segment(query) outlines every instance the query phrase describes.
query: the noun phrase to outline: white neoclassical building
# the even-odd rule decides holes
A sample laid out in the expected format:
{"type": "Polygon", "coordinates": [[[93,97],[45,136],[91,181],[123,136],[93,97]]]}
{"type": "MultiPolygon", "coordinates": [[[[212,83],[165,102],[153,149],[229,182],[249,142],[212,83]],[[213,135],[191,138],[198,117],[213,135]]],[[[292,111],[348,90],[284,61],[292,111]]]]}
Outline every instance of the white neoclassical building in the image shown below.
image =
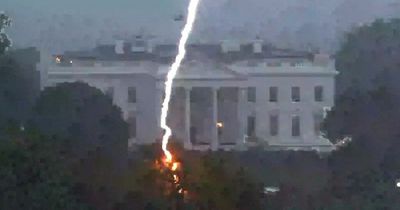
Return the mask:
{"type": "MultiPolygon", "coordinates": [[[[320,126],[325,110],[333,106],[334,100],[334,84],[336,72],[334,68],[334,61],[325,55],[278,49],[264,43],[259,39],[244,44],[228,41],[224,41],[218,44],[189,44],[187,57],[175,80],[168,121],[173,130],[173,139],[182,142],[185,148],[196,150],[242,149],[257,146],[272,150],[283,149],[330,151],[334,146],[321,136],[320,126]]],[[[76,51],[42,58],[40,66],[42,88],[64,82],[82,81],[102,90],[112,98],[114,103],[122,109],[125,118],[129,124],[130,136],[129,145],[152,143],[160,139],[159,118],[166,74],[177,50],[175,45],[151,45],[138,36],[133,42],[119,41],[112,45],[101,45],[90,51],[76,51]]]]}

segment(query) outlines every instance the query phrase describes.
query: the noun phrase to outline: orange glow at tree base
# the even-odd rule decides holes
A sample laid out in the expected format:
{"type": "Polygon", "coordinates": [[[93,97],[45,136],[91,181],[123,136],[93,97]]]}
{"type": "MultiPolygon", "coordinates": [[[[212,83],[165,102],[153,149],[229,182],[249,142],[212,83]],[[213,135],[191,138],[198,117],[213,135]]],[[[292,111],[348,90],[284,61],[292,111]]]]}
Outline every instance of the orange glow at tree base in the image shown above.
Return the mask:
{"type": "Polygon", "coordinates": [[[162,166],[171,172],[173,180],[173,184],[174,184],[176,189],[179,194],[184,194],[185,191],[183,189],[181,185],[181,179],[179,173],[179,172],[181,168],[181,164],[179,162],[172,160],[174,159],[172,153],[169,159],[169,157],[164,157],[162,160],[162,166]]]}

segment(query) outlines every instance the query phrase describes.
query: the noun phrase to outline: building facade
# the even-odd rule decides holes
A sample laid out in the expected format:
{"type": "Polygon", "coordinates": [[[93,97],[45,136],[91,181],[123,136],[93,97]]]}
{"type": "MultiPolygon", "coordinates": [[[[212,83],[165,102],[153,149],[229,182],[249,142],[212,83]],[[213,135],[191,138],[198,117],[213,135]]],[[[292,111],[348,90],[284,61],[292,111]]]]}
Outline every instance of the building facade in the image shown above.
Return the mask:
{"type": "MultiPolygon", "coordinates": [[[[173,140],[181,142],[186,149],[199,150],[219,150],[244,149],[255,146],[273,150],[287,149],[329,151],[333,149],[333,145],[321,135],[320,125],[324,117],[324,111],[334,105],[334,85],[336,72],[334,68],[334,61],[325,55],[277,49],[257,39],[246,44],[225,41],[218,44],[192,44],[188,46],[187,56],[174,82],[173,93],[167,122],[173,130],[173,140]]],[[[138,37],[132,42],[118,41],[113,45],[102,45],[90,51],[69,52],[41,59],[40,67],[42,88],[64,82],[82,81],[102,90],[113,99],[114,103],[120,107],[129,125],[130,138],[128,146],[153,143],[161,138],[162,132],[159,127],[159,118],[164,89],[165,76],[177,51],[175,45],[149,45],[138,37]]]]}

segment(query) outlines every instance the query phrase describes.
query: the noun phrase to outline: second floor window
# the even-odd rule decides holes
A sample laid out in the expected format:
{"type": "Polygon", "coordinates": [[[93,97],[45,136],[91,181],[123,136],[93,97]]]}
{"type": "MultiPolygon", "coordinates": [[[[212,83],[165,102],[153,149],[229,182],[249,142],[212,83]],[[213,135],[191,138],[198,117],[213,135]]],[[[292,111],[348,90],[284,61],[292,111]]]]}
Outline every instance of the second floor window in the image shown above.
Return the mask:
{"type": "Polygon", "coordinates": [[[277,102],[278,100],[278,87],[270,87],[269,90],[269,101],[272,102],[277,102]]]}
{"type": "Polygon", "coordinates": [[[136,103],[136,88],[134,87],[128,87],[128,102],[131,103],[136,103]]]}
{"type": "Polygon", "coordinates": [[[323,87],[321,86],[315,86],[314,89],[314,95],[315,101],[320,102],[322,102],[324,97],[323,94],[323,87]]]}
{"type": "Polygon", "coordinates": [[[256,102],[256,88],[254,87],[248,87],[247,96],[249,102],[256,102]]]}
{"type": "Polygon", "coordinates": [[[292,87],[291,90],[291,94],[292,102],[300,102],[300,87],[299,87],[295,86],[297,87],[292,87]]]}

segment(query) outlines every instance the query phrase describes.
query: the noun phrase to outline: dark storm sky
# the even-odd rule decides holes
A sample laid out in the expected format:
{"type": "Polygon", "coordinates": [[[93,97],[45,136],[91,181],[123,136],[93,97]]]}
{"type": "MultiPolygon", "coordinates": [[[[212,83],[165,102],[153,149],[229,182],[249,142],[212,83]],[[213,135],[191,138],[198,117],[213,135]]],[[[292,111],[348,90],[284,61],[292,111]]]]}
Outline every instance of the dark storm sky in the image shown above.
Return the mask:
{"type": "MultiPolygon", "coordinates": [[[[83,49],[91,47],[99,43],[109,43],[118,38],[128,39],[138,33],[156,36],[157,41],[170,42],[176,42],[182,23],[172,21],[175,14],[185,13],[188,0],[23,0],[0,0],[0,10],[4,11],[14,19],[14,25],[8,31],[13,40],[16,47],[36,46],[40,48],[54,52],[69,49],[83,49]]],[[[388,18],[400,13],[400,0],[255,0],[201,0],[199,16],[192,39],[193,42],[208,41],[215,41],[223,39],[252,39],[257,35],[278,46],[296,48],[317,47],[328,51],[335,48],[344,32],[352,26],[371,21],[377,17],[388,18]]]]}

